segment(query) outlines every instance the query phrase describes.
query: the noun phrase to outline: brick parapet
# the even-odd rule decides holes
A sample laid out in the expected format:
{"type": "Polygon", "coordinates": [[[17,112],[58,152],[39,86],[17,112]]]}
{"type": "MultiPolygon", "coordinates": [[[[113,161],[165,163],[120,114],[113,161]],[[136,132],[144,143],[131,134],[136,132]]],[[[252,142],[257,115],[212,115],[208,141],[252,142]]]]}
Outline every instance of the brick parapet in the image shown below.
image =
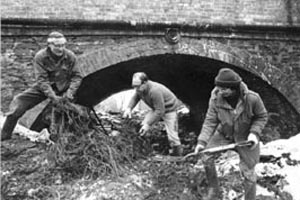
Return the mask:
{"type": "Polygon", "coordinates": [[[300,2],[297,0],[241,0],[234,1],[220,0],[209,1],[205,0],[196,1],[186,0],[178,0],[174,1],[164,0],[154,0],[150,1],[142,0],[104,0],[100,1],[94,0],[84,0],[80,1],[70,0],[49,0],[47,1],[43,0],[37,1],[33,0],[21,1],[1,0],[1,18],[32,19],[82,19],[86,20],[119,21],[128,22],[132,24],[153,24],[157,23],[170,24],[174,23],[194,25],[199,24],[212,24],[257,25],[286,26],[300,26],[300,2]]]}

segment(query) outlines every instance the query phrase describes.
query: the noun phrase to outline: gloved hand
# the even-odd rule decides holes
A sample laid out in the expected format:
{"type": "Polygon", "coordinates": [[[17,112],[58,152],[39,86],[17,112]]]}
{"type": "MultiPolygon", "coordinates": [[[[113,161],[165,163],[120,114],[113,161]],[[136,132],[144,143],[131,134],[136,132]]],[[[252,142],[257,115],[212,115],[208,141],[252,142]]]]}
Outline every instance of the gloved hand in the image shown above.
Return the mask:
{"type": "Polygon", "coordinates": [[[254,143],[253,144],[250,148],[251,150],[255,149],[259,142],[258,138],[257,138],[256,134],[252,133],[251,132],[248,136],[247,140],[250,142],[254,143]]]}
{"type": "Polygon", "coordinates": [[[150,128],[151,127],[147,124],[143,124],[139,131],[139,132],[141,135],[142,136],[148,132],[150,128]]]}
{"type": "Polygon", "coordinates": [[[66,100],[72,101],[74,98],[73,94],[71,94],[71,93],[67,91],[67,93],[66,91],[63,95],[63,98],[68,99],[66,100]]]}
{"type": "Polygon", "coordinates": [[[198,145],[196,146],[194,151],[195,153],[199,153],[201,151],[205,148],[204,145],[200,144],[196,144],[198,145]]]}
{"type": "Polygon", "coordinates": [[[123,118],[127,118],[131,119],[132,115],[131,109],[129,108],[128,108],[124,111],[123,116],[123,118]]]}

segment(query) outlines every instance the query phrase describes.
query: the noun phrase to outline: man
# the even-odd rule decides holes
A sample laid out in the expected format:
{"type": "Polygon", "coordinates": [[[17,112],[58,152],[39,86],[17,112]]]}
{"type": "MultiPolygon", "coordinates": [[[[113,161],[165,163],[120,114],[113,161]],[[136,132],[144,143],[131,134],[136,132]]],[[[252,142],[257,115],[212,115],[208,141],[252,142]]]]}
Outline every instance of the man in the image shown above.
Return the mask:
{"type": "Polygon", "coordinates": [[[148,78],[146,74],[142,72],[138,72],[133,75],[132,82],[132,87],[136,89],[134,95],[130,101],[128,107],[124,113],[124,117],[128,117],[131,118],[131,114],[132,110],[141,99],[153,110],[147,113],[142,123],[142,126],[139,132],[143,135],[149,130],[152,125],[162,119],[166,128],[168,138],[170,145],[172,148],[172,155],[181,156],[183,150],[181,144],[178,134],[178,120],[176,111],[179,105],[179,102],[176,96],[168,88],[161,84],[153,81],[148,80],[148,78]]]}
{"type": "MultiPolygon", "coordinates": [[[[209,102],[209,106],[203,126],[198,139],[198,143],[194,151],[197,153],[205,148],[208,148],[231,143],[243,141],[251,141],[253,145],[250,147],[243,147],[236,149],[240,157],[240,170],[244,180],[245,200],[255,200],[256,190],[256,179],[255,166],[259,161],[260,148],[259,145],[259,138],[261,133],[267,122],[268,117],[266,109],[262,100],[258,94],[248,89],[246,85],[238,74],[229,68],[221,68],[215,79],[215,83],[216,87],[212,90],[211,96],[209,102]]],[[[219,193],[219,189],[217,176],[213,157],[209,155],[203,159],[204,164],[209,187],[209,199],[218,199],[219,193]]]]}
{"type": "Polygon", "coordinates": [[[49,98],[55,103],[59,103],[62,99],[66,99],[72,101],[77,90],[82,80],[82,77],[76,63],[77,58],[73,52],[65,48],[66,40],[63,34],[57,32],[53,32],[49,34],[47,41],[48,46],[37,53],[34,58],[34,66],[36,79],[36,83],[30,88],[15,97],[10,105],[10,109],[2,129],[1,136],[1,141],[12,138],[12,133],[20,117],[27,111],[46,99],[49,98]]]}

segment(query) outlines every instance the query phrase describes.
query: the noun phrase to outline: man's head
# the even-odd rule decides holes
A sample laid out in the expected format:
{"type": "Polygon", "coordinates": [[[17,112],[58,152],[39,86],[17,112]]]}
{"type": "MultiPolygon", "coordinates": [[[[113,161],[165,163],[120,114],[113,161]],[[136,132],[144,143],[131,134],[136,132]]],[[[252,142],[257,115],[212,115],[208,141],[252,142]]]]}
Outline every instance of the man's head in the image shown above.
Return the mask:
{"type": "Polygon", "coordinates": [[[235,95],[239,89],[241,81],[242,81],[241,77],[235,72],[232,70],[228,68],[223,68],[219,70],[218,74],[215,79],[215,84],[218,88],[220,92],[223,97],[227,97],[235,95]]]}
{"type": "Polygon", "coordinates": [[[134,74],[133,73],[132,82],[132,87],[136,89],[136,91],[141,92],[143,92],[146,88],[147,87],[146,84],[148,80],[148,76],[143,72],[138,72],[134,74]]]}
{"type": "Polygon", "coordinates": [[[56,32],[51,32],[48,37],[47,42],[49,47],[53,54],[59,56],[63,55],[63,52],[65,48],[66,39],[63,34],[60,33],[55,31],[56,32]]]}

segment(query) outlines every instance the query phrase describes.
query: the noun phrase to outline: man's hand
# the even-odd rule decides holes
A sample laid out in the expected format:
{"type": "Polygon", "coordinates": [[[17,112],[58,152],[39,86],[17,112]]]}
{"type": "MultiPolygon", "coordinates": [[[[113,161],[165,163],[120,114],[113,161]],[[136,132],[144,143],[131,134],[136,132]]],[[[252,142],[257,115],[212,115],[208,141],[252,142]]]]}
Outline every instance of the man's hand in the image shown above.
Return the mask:
{"type": "Polygon", "coordinates": [[[253,144],[250,148],[251,150],[255,149],[259,142],[258,138],[257,138],[256,134],[252,133],[251,132],[248,136],[247,140],[250,142],[254,143],[253,144]]]}
{"type": "Polygon", "coordinates": [[[196,146],[194,151],[196,154],[203,150],[205,148],[204,145],[200,144],[196,144],[198,145],[196,146]]]}
{"type": "Polygon", "coordinates": [[[129,108],[128,108],[124,111],[123,116],[123,118],[127,118],[131,119],[132,115],[131,109],[129,108]]]}
{"type": "Polygon", "coordinates": [[[64,98],[68,100],[71,101],[75,98],[74,97],[71,93],[67,91],[67,93],[66,91],[63,95],[63,99],[64,98]]]}
{"type": "Polygon", "coordinates": [[[143,124],[139,131],[139,132],[141,135],[142,136],[148,132],[150,128],[151,127],[147,124],[143,124]]]}
{"type": "Polygon", "coordinates": [[[49,96],[49,97],[54,104],[59,104],[61,101],[62,103],[63,97],[55,95],[53,95],[49,96]]]}

